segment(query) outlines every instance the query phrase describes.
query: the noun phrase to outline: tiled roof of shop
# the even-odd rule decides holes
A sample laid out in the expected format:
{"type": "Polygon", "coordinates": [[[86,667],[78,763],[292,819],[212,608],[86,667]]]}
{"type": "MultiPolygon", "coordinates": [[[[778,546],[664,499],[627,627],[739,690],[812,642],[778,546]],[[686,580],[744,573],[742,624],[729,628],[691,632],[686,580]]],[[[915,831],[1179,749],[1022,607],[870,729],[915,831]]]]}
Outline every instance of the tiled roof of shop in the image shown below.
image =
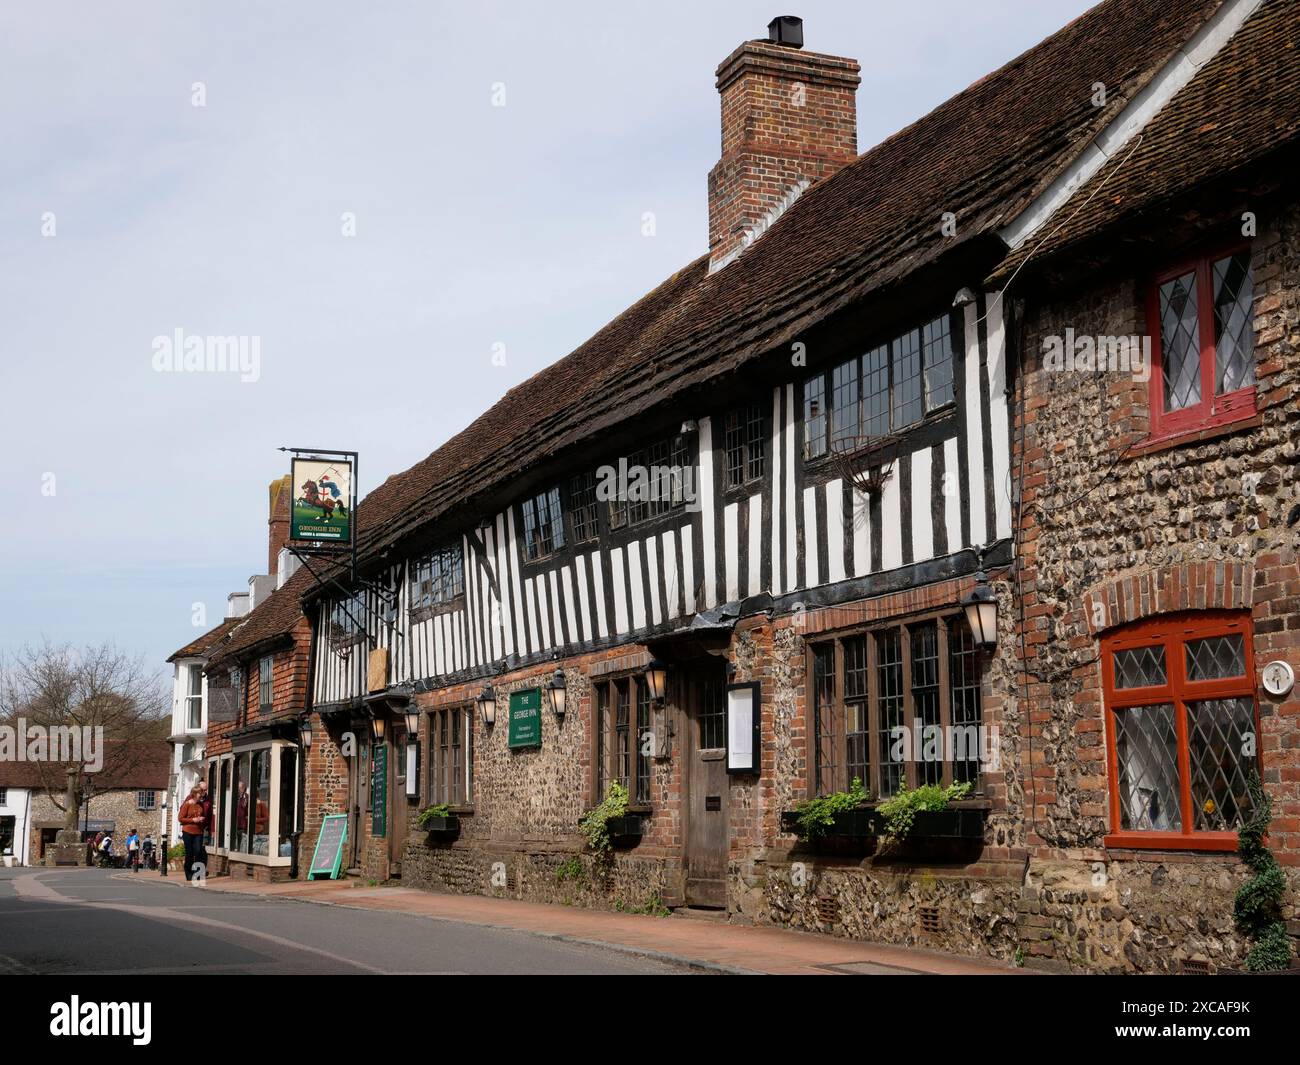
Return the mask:
{"type": "Polygon", "coordinates": [[[260,644],[289,632],[302,616],[301,598],[310,590],[314,580],[310,572],[304,567],[298,570],[279,588],[247,615],[214,647],[210,649],[208,657],[208,671],[217,666],[260,644]]]}
{"type": "Polygon", "coordinates": [[[201,658],[206,656],[209,650],[237,625],[241,622],[243,618],[226,618],[216,627],[205,633],[181,648],[168,657],[167,661],[171,662],[185,658],[201,658]]]}
{"type": "Polygon", "coordinates": [[[1210,178],[1239,170],[1300,137],[1300,0],[1267,0],[1190,83],[1177,93],[1140,133],[1140,141],[1126,146],[1076,192],[1062,212],[1064,218],[1039,239],[1031,239],[1001,263],[993,278],[1006,279],[1030,257],[1039,262],[1115,225],[1161,210],[1186,190],[1210,178]]]}

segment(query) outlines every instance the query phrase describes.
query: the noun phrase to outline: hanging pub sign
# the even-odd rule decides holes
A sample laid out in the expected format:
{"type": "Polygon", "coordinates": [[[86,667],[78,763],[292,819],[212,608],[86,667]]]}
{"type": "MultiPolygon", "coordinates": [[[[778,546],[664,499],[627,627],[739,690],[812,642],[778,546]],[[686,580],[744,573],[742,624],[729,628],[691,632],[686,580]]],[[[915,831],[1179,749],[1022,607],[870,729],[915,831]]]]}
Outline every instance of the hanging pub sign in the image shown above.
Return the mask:
{"type": "Polygon", "coordinates": [[[324,458],[296,455],[291,461],[292,506],[289,539],[319,541],[348,545],[352,543],[352,517],[354,500],[353,461],[342,457],[324,458]]]}
{"type": "Polygon", "coordinates": [[[732,774],[751,774],[759,772],[761,747],[760,732],[761,687],[759,681],[727,685],[727,773],[732,774]]]}
{"type": "Polygon", "coordinates": [[[541,688],[532,688],[511,693],[509,700],[508,748],[541,747],[541,688]]]}

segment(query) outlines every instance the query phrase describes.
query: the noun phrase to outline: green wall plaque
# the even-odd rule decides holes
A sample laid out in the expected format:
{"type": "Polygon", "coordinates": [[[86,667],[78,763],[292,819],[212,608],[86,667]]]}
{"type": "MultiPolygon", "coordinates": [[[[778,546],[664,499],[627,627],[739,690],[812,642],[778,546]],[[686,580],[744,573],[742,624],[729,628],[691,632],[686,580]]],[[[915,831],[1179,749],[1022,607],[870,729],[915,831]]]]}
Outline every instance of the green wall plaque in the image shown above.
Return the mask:
{"type": "Polygon", "coordinates": [[[541,743],[541,688],[533,688],[510,693],[509,704],[508,748],[540,747],[541,743]]]}

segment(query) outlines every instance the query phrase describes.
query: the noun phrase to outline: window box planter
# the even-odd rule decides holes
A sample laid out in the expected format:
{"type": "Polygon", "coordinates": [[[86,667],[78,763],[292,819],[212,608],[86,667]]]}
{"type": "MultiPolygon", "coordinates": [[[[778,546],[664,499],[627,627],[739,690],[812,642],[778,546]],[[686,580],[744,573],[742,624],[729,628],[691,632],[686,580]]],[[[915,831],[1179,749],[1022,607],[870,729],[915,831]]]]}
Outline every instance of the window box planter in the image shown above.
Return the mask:
{"type": "Polygon", "coordinates": [[[612,846],[633,846],[641,841],[644,831],[644,820],[640,815],[628,814],[621,817],[611,819],[607,823],[607,828],[612,846]]]}
{"type": "Polygon", "coordinates": [[[444,836],[458,834],[460,830],[460,817],[450,814],[445,816],[427,818],[422,825],[423,830],[433,835],[444,836]]]}
{"type": "Polygon", "coordinates": [[[929,839],[952,839],[970,841],[983,840],[986,810],[979,808],[950,807],[941,811],[918,811],[914,816],[912,828],[908,838],[929,839]]]}

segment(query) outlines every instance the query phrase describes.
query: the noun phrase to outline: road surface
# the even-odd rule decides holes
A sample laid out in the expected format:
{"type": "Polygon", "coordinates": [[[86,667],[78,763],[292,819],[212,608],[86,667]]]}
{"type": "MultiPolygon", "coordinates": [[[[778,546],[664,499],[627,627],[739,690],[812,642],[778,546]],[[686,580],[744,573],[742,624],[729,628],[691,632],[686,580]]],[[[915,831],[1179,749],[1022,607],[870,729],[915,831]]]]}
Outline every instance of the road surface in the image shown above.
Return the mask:
{"type": "Polygon", "coordinates": [[[129,874],[103,869],[48,870],[0,868],[0,974],[350,974],[494,974],[619,975],[682,974],[688,970],[609,949],[553,940],[527,933],[402,914],[328,906],[287,899],[243,896],[161,882],[157,874],[129,874]]]}

